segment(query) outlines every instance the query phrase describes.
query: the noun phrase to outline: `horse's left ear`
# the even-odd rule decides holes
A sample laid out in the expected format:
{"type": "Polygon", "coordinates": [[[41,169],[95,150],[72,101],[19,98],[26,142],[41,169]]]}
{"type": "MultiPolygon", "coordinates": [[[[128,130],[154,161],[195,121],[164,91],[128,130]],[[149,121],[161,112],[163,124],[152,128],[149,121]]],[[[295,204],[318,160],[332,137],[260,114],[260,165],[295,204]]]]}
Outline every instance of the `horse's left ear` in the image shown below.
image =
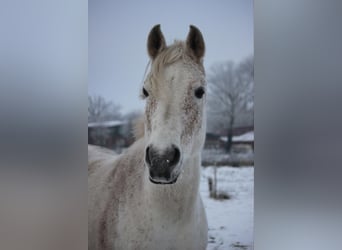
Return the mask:
{"type": "Polygon", "coordinates": [[[202,34],[198,28],[192,25],[190,25],[190,30],[188,36],[186,40],[186,45],[188,52],[192,55],[199,61],[202,59],[205,53],[205,43],[202,34]]]}

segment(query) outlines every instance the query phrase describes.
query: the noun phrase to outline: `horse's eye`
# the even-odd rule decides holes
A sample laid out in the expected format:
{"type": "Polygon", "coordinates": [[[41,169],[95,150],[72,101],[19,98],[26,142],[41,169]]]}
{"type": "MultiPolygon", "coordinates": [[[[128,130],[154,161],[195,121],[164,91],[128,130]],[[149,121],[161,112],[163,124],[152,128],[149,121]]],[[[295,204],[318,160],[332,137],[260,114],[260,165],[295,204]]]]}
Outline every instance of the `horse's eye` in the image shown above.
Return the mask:
{"type": "Polygon", "coordinates": [[[202,98],[205,92],[204,88],[202,87],[200,87],[196,89],[195,92],[195,96],[200,99],[201,98],[202,98]]]}
{"type": "Polygon", "coordinates": [[[143,88],[143,95],[146,97],[150,96],[149,95],[145,88],[143,88]]]}

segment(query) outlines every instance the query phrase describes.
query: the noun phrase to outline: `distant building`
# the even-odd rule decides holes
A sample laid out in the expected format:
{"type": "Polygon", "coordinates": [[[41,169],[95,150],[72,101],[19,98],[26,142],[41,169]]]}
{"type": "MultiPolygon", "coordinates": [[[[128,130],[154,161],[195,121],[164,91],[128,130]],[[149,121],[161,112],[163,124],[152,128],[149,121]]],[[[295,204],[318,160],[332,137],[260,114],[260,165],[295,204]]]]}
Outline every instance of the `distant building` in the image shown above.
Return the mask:
{"type": "MultiPolygon", "coordinates": [[[[233,137],[232,141],[233,147],[250,146],[254,151],[254,127],[252,126],[247,126],[243,127],[238,127],[233,129],[233,137]]],[[[209,131],[206,135],[205,148],[208,149],[212,148],[220,149],[224,149],[225,145],[227,141],[227,136],[223,133],[209,133],[209,131]]]]}
{"type": "Polygon", "coordinates": [[[102,146],[107,148],[116,150],[121,149],[127,147],[131,143],[131,139],[129,135],[128,123],[124,121],[103,121],[105,122],[100,122],[88,123],[88,144],[102,146]]]}
{"type": "Polygon", "coordinates": [[[254,131],[254,127],[253,125],[251,126],[241,126],[233,128],[233,134],[234,136],[238,136],[244,134],[245,134],[251,131],[254,131]]]}
{"type": "MultiPolygon", "coordinates": [[[[235,136],[233,136],[232,141],[232,143],[233,147],[238,148],[236,147],[250,146],[254,151],[254,131],[250,131],[246,133],[241,135],[235,136]]],[[[227,141],[227,137],[222,137],[219,139],[225,142],[227,141]]]]}
{"type": "Polygon", "coordinates": [[[206,135],[204,148],[207,149],[219,149],[224,147],[224,142],[219,138],[221,137],[220,135],[208,132],[207,131],[206,135]]]}

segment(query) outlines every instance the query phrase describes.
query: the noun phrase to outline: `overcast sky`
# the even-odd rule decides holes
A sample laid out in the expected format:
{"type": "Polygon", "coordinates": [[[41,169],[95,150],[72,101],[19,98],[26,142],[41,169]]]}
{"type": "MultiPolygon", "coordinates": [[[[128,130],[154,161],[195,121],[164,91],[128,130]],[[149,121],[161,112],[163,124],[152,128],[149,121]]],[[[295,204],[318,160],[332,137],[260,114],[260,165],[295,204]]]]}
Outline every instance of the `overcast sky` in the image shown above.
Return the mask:
{"type": "Polygon", "coordinates": [[[107,99],[121,106],[124,113],[136,110],[143,110],[145,102],[139,99],[139,93],[145,69],[149,59],[146,50],[146,42],[149,31],[156,24],[161,24],[162,31],[168,45],[176,39],[184,40],[188,34],[190,24],[197,26],[203,34],[206,44],[206,52],[204,63],[208,74],[212,63],[230,60],[237,62],[254,53],[253,52],[253,0],[235,0],[205,1],[201,0],[179,1],[155,1],[149,0],[137,1],[89,0],[89,61],[88,94],[93,95],[101,95],[107,99]]]}

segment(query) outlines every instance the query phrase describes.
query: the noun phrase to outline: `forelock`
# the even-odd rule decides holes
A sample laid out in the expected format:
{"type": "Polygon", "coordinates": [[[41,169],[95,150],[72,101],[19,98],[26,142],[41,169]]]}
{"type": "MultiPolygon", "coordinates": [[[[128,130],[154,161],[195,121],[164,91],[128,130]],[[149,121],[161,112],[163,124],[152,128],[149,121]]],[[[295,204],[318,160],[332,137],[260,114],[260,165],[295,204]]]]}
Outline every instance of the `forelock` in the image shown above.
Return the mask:
{"type": "Polygon", "coordinates": [[[198,63],[194,61],[188,53],[186,53],[186,47],[185,42],[176,40],[173,44],[165,48],[164,50],[159,53],[157,57],[153,60],[151,67],[151,71],[149,75],[150,79],[158,79],[161,73],[166,66],[176,62],[178,61],[182,61],[187,64],[197,68],[197,69],[201,71],[202,74],[204,74],[204,69],[203,64],[202,62],[198,63]]]}

